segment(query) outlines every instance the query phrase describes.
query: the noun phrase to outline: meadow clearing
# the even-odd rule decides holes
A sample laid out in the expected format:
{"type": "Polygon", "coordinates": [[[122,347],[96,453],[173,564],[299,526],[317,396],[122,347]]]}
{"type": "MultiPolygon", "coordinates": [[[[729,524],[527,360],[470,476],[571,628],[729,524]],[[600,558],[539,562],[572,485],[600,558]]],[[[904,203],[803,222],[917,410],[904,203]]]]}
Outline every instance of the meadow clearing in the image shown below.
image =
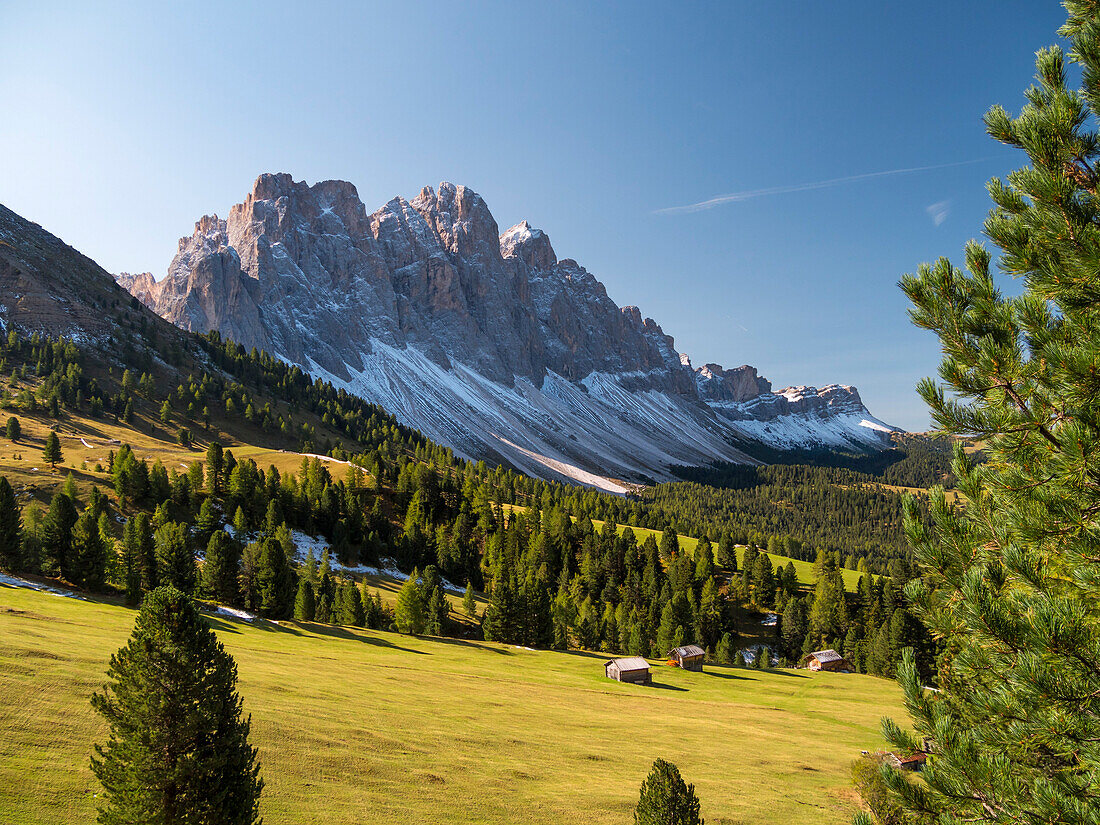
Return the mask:
{"type": "MultiPolygon", "coordinates": [[[[310,624],[252,624],[212,617],[210,621],[239,666],[239,689],[253,721],[252,742],[259,747],[266,787],[261,811],[268,825],[308,822],[599,823],[629,822],[640,784],[656,756],[675,762],[698,791],[708,823],[848,823],[858,804],[848,781],[850,764],[861,750],[880,747],[879,720],[884,715],[903,717],[900,692],[893,682],[870,676],[708,666],[704,673],[688,673],[655,662],[653,688],[614,683],[603,676],[604,653],[533,651],[502,645],[310,624]]],[[[0,585],[0,811],[15,825],[94,820],[97,786],[87,764],[93,743],[105,739],[105,728],[87,700],[102,683],[110,655],[127,640],[135,612],[115,604],[66,598],[0,585]]]]}

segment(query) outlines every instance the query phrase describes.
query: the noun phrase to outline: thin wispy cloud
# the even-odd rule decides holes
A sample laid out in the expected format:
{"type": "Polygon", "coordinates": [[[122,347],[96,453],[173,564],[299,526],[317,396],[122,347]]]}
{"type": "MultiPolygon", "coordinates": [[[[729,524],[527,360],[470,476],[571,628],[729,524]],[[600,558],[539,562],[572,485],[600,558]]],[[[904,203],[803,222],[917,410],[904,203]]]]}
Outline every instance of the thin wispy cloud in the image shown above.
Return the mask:
{"type": "Polygon", "coordinates": [[[909,167],[865,173],[818,181],[734,192],[721,195],[692,204],[655,209],[654,214],[678,214],[705,211],[725,204],[741,202],[763,197],[823,189],[860,181],[970,165],[990,160],[991,156],[969,160],[915,167],[909,167]]]}
{"type": "Polygon", "coordinates": [[[925,210],[937,228],[944,223],[950,212],[951,200],[944,200],[928,205],[925,210]]]}

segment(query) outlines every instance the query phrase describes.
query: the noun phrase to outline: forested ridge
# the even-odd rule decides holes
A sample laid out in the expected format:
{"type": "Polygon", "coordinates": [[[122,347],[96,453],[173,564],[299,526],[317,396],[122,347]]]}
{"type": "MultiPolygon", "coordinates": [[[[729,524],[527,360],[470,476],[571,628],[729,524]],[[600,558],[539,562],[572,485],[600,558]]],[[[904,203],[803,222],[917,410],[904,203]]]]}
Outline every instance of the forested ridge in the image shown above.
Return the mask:
{"type": "Polygon", "coordinates": [[[1,368],[12,377],[2,400],[11,410],[42,413],[61,422],[70,414],[112,418],[142,431],[154,429],[197,454],[183,470],[140,458],[123,442],[101,468],[113,497],[94,489],[82,498],[71,481],[53,493],[47,508],[9,506],[6,569],[55,577],[91,589],[115,589],[134,604],[159,583],[276,619],[291,618],[442,634],[480,633],[484,638],[533,646],[658,655],[681,643],[698,642],[717,660],[733,661],[740,646],[736,616],[742,610],[776,611],[783,616],[771,652],[787,663],[822,645],[844,650],[860,669],[889,674],[902,647],[923,641],[905,611],[901,589],[910,574],[904,556],[868,538],[860,545],[843,536],[842,525],[887,516],[888,498],[883,496],[878,510],[835,504],[853,493],[794,467],[775,467],[776,485],[758,487],[760,498],[783,491],[791,508],[810,507],[816,496],[835,512],[821,544],[790,537],[798,523],[767,520],[747,506],[738,511],[726,499],[732,490],[685,484],[661,485],[630,499],[532,479],[499,467],[460,460],[376,407],[304,374],[299,369],[211,334],[202,340],[205,366],[197,358],[175,386],[121,365],[104,370],[99,360],[70,341],[10,336],[4,342],[1,368]],[[283,443],[303,453],[318,451],[350,463],[338,479],[319,458],[305,458],[295,474],[238,458],[215,438],[217,427],[283,443]],[[341,570],[392,558],[410,576],[393,608],[341,570]],[[818,575],[814,592],[801,592],[792,565],[775,569],[761,548],[816,560],[818,575]],[[329,548],[322,558],[301,558],[293,531],[322,536],[329,548]],[[858,594],[846,594],[838,569],[845,564],[865,574],[858,594]],[[448,582],[467,589],[462,616],[452,611],[443,593],[448,582]],[[640,540],[618,523],[656,528],[663,537],[640,540]],[[679,532],[701,538],[693,555],[680,547],[679,532]],[[489,606],[476,611],[473,592],[483,592],[489,606]],[[748,544],[739,570],[734,544],[748,544]]]}

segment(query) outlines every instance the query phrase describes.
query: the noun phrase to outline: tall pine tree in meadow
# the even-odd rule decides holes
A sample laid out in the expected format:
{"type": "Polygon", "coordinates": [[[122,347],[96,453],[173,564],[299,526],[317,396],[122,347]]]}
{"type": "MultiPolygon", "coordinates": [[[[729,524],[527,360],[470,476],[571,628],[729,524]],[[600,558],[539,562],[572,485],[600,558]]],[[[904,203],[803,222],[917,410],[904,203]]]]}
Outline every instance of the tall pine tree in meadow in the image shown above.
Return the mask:
{"type": "Polygon", "coordinates": [[[419,634],[424,632],[426,625],[426,608],[418,579],[418,571],[414,570],[399,591],[395,608],[395,623],[399,632],[407,634],[419,634]]]}
{"type": "Polygon", "coordinates": [[[256,750],[249,745],[250,719],[242,716],[242,701],[236,692],[237,670],[234,662],[186,595],[171,587],[161,587],[148,594],[137,617],[130,641],[111,658],[107,685],[92,697],[93,708],[108,721],[109,733],[106,745],[96,745],[90,767],[104,788],[98,820],[105,825],[129,825],[136,822],[199,825],[257,825],[259,797],[263,787],[256,750]]]}
{"type": "MultiPolygon", "coordinates": [[[[1023,168],[988,185],[994,204],[984,231],[999,250],[998,269],[1023,281],[1023,294],[1008,298],[996,287],[991,254],[976,242],[967,246],[965,273],[943,259],[901,279],[915,324],[938,334],[943,347],[942,386],[926,379],[919,387],[939,431],[982,441],[989,461],[977,467],[957,448],[953,468],[964,503],[959,510],[939,491],[932,496],[933,529],[925,528],[914,502],[907,504],[906,529],[924,575],[905,590],[920,618],[943,643],[936,693],[922,689],[912,655],[905,655],[898,674],[917,735],[934,740],[921,783],[887,770],[884,776],[911,822],[925,823],[1100,823],[1100,433],[1100,139],[1096,131],[1100,102],[1100,2],[1065,2],[1070,17],[1062,32],[1073,49],[1047,48],[1036,54],[1037,78],[1018,117],[997,106],[985,116],[990,136],[1027,154],[1023,168]],[[1066,87],[1071,62],[1084,71],[1081,89],[1066,87]]],[[[886,722],[885,731],[895,750],[918,745],[902,726],[886,722]]]]}
{"type": "Polygon", "coordinates": [[[705,825],[700,815],[700,803],[693,786],[684,782],[676,765],[658,758],[653,764],[651,771],[641,787],[634,817],[635,825],[705,825]]]}
{"type": "Polygon", "coordinates": [[[62,452],[58,436],[55,431],[50,430],[46,438],[43,453],[43,457],[44,461],[50,464],[52,469],[55,469],[57,464],[63,460],[62,452]]]}

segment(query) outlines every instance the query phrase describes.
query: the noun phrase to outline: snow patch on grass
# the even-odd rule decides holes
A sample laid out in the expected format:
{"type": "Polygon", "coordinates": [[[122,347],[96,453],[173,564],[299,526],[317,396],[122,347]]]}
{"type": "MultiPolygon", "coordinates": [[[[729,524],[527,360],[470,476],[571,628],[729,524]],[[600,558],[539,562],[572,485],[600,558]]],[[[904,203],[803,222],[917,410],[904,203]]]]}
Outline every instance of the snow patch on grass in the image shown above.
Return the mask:
{"type": "MultiPolygon", "coordinates": [[[[331,550],[330,545],[323,537],[313,537],[299,530],[291,530],[291,536],[296,552],[293,561],[299,565],[303,565],[307,562],[311,550],[319,566],[322,553],[326,548],[330,549],[329,563],[331,571],[353,575],[383,576],[403,583],[409,578],[409,574],[399,570],[394,559],[385,558],[378,566],[361,564],[350,566],[342,565],[331,550]]],[[[449,592],[460,595],[464,593],[464,589],[445,579],[441,579],[442,586],[449,592]]]]}
{"type": "Polygon", "coordinates": [[[4,585],[16,588],[22,588],[64,597],[82,600],[88,600],[83,596],[78,594],[70,590],[27,580],[6,574],[0,573],[0,585],[4,585]]]}
{"type": "Polygon", "coordinates": [[[258,619],[257,615],[242,609],[220,605],[214,608],[214,613],[223,617],[249,622],[253,622],[258,619]]]}

